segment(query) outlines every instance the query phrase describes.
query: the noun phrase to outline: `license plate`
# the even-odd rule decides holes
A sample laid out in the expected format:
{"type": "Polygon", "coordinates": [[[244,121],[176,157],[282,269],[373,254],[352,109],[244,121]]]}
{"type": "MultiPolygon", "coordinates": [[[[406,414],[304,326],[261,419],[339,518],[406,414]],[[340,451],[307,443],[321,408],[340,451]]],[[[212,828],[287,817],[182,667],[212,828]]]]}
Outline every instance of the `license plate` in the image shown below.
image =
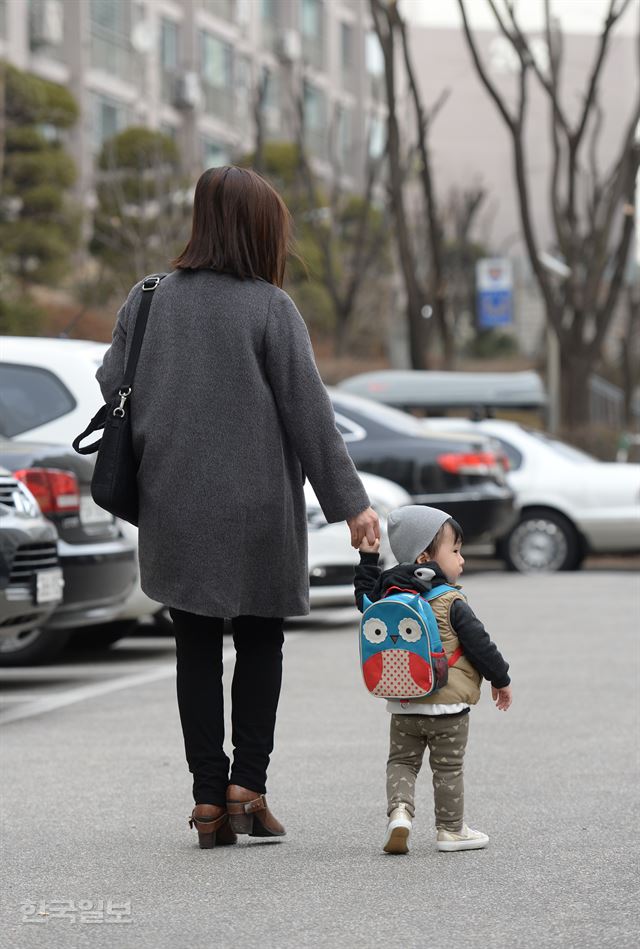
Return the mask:
{"type": "Polygon", "coordinates": [[[112,523],[114,519],[110,513],[101,508],[94,502],[92,497],[88,495],[82,495],[80,501],[80,518],[83,524],[112,523]]]}
{"type": "Polygon", "coordinates": [[[36,582],[35,599],[37,604],[55,602],[61,599],[64,583],[62,572],[63,571],[59,568],[49,570],[36,573],[36,582]]]}

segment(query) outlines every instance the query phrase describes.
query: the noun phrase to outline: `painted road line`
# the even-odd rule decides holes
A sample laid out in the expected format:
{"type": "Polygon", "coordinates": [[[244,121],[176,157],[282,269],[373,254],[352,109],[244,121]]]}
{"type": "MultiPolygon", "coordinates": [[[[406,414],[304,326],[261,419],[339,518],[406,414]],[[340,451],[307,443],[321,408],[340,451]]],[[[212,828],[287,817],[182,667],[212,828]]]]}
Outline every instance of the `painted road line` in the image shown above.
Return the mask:
{"type": "MultiPolygon", "coordinates": [[[[175,660],[156,665],[144,672],[117,677],[111,680],[73,688],[37,699],[21,707],[0,712],[0,725],[43,714],[56,709],[118,691],[163,680],[175,676],[176,669],[175,660]]],[[[235,659],[235,650],[231,645],[223,649],[223,661],[235,659]]],[[[299,638],[301,634],[296,633],[285,636],[287,643],[299,638]]]]}

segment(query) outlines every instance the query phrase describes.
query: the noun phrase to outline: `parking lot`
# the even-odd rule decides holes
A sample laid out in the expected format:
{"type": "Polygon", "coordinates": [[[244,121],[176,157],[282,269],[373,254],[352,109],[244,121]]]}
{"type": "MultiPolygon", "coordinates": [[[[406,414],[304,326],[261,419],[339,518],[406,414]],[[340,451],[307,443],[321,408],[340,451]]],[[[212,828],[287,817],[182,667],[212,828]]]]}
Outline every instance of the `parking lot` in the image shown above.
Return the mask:
{"type": "Polygon", "coordinates": [[[170,638],[128,638],[100,657],[77,652],[46,668],[2,671],[5,700],[0,736],[6,779],[2,804],[4,827],[4,944],[14,947],[118,946],[205,947],[371,946],[392,942],[420,949],[445,930],[455,946],[629,947],[637,944],[635,885],[637,870],[637,717],[639,586],[637,572],[601,563],[579,573],[539,578],[470,569],[464,588],[512,665],[515,706],[505,715],[494,710],[486,692],[473,717],[467,768],[466,807],[469,821],[492,836],[488,851],[443,856],[434,850],[429,777],[422,775],[413,849],[407,857],[386,856],[380,849],[385,820],[384,781],[388,719],[383,704],[368,696],[359,680],[354,609],[320,611],[309,620],[288,623],[285,680],[269,789],[272,806],[289,831],[282,844],[241,843],[235,848],[201,852],[186,820],[192,804],[175,700],[173,643],[170,638]],[[125,917],[108,916],[99,927],[70,912],[101,901],[125,908],[125,917]],[[54,901],[66,901],[66,919],[54,901]],[[119,921],[118,933],[104,932],[119,921]]]}

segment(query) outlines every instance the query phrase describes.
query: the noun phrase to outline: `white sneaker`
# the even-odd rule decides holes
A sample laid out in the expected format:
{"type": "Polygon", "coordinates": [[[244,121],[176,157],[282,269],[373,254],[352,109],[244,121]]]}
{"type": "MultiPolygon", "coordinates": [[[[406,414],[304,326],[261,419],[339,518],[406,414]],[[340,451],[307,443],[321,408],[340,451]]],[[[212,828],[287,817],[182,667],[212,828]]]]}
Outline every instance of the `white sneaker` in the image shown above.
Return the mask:
{"type": "Polygon", "coordinates": [[[480,849],[486,848],[489,842],[489,837],[482,832],[471,829],[464,823],[461,830],[456,833],[440,829],[437,833],[437,847],[438,851],[445,852],[480,849]]]}
{"type": "Polygon", "coordinates": [[[399,804],[392,811],[390,815],[383,847],[384,852],[395,854],[406,854],[409,850],[409,842],[412,825],[411,817],[406,804],[399,804]]]}

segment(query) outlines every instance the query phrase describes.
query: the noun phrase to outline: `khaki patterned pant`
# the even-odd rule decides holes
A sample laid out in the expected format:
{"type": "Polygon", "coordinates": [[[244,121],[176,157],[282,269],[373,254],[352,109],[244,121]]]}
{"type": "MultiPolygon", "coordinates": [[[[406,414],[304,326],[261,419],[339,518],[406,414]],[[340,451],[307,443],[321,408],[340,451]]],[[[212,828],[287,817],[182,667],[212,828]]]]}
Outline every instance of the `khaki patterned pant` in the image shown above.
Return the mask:
{"type": "Polygon", "coordinates": [[[453,716],[391,715],[390,750],[387,766],[387,783],[388,815],[398,803],[405,803],[412,816],[414,815],[414,796],[415,782],[421,767],[425,750],[429,748],[429,760],[433,775],[436,828],[455,832],[460,831],[463,822],[464,798],[463,764],[469,729],[469,713],[453,716]]]}

